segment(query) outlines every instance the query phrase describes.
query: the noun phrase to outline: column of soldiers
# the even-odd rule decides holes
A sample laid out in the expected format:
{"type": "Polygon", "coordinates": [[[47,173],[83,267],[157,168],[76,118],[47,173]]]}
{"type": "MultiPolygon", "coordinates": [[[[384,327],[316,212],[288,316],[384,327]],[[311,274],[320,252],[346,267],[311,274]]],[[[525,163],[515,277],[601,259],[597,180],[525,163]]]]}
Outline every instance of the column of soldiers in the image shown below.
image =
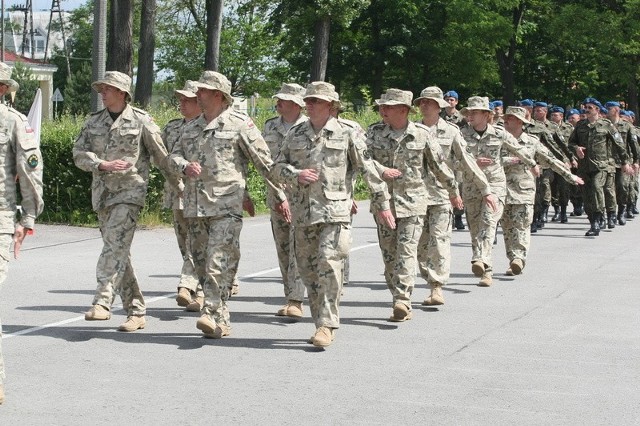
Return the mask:
{"type": "Polygon", "coordinates": [[[432,290],[423,305],[444,305],[442,289],[450,277],[450,233],[465,212],[472,244],[471,269],[483,287],[492,285],[492,252],[498,223],[502,221],[510,275],[519,275],[525,267],[533,221],[545,222],[549,205],[554,205],[554,221],[566,222],[570,189],[559,182],[585,186],[584,201],[592,227],[586,235],[597,235],[600,217],[606,210],[604,188],[610,173],[620,190],[616,205],[617,220],[628,216],[635,201],[634,179],[627,178],[638,158],[637,141],[629,124],[610,103],[610,121],[599,117],[600,104],[591,98],[585,101],[586,118],[570,129],[562,123],[563,110],[553,107],[548,121],[547,103],[524,100],[503,112],[503,103],[478,96],[469,97],[466,107],[457,111],[458,93],[433,86],[425,88],[415,101],[412,92],[390,88],[376,101],[382,121],[369,127],[366,134],[357,123],[335,117],[341,103],[333,85],[316,81],[306,87],[286,82],[275,95],[277,116],[267,121],[261,134],[249,117],[233,109],[230,82],[224,75],[207,70],[197,82],[188,82],[183,90],[176,90],[183,118],[170,122],[162,133],[145,112],[129,106],[131,80],[122,73],[109,72],[92,86],[101,93],[106,108],[88,119],[73,149],[77,166],[94,174],[93,199],[105,245],[97,265],[98,290],[86,320],[107,320],[116,294],[121,295],[128,317],[118,330],[133,331],[145,327],[145,303],[130,263],[129,248],[146,189],[151,159],[160,167],[168,180],[166,206],[174,211],[174,224],[183,260],[177,303],[201,314],[195,325],[206,337],[220,338],[231,334],[231,317],[228,305],[239,263],[243,207],[247,209],[246,180],[250,161],[267,184],[272,230],[284,287],[285,305],[276,312],[277,316],[302,317],[305,289],[316,331],[308,341],[318,347],[331,346],[340,324],[339,306],[351,238],[354,176],[360,171],[371,192],[371,211],[376,222],[386,282],[392,296],[390,321],[401,322],[411,319],[416,269],[432,290]],[[416,106],[423,117],[417,124],[408,119],[416,106]],[[626,146],[617,129],[628,131],[626,146]],[[604,141],[605,153],[597,151],[604,141]],[[618,164],[622,175],[615,175],[618,164]]]}

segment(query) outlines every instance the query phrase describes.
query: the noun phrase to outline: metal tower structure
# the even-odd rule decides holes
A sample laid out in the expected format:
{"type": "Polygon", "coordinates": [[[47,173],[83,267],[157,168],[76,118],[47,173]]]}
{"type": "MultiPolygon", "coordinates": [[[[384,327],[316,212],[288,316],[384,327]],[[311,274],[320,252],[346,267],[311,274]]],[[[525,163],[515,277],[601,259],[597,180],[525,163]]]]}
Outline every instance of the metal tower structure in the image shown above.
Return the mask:
{"type": "Polygon", "coordinates": [[[31,0],[27,0],[24,6],[15,8],[16,11],[20,11],[24,13],[23,35],[21,48],[22,56],[26,55],[25,54],[25,49],[29,43],[26,42],[30,41],[30,57],[34,59],[35,44],[33,24],[33,6],[31,0]]]}
{"type": "Polygon", "coordinates": [[[47,62],[49,44],[51,31],[51,27],[53,20],[54,13],[57,13],[58,15],[61,31],[63,43],[63,48],[66,60],[67,70],[67,75],[71,75],[69,53],[68,54],[67,44],[64,25],[64,21],[62,15],[62,11],[60,7],[60,1],[56,0],[52,0],[49,23],[44,54],[44,62],[47,62]]]}

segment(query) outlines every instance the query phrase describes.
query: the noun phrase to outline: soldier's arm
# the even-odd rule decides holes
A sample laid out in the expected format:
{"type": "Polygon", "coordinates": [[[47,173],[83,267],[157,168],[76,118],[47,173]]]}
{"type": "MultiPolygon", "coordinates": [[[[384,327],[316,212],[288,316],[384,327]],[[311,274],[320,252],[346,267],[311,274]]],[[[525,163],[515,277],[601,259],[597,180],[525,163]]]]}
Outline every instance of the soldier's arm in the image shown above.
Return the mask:
{"type": "Polygon", "coordinates": [[[144,123],[142,127],[142,141],[145,147],[150,154],[154,164],[158,167],[163,175],[167,178],[174,172],[169,165],[169,155],[163,141],[159,127],[153,122],[144,123]]]}
{"type": "Polygon", "coordinates": [[[479,167],[473,156],[466,150],[466,143],[459,131],[454,138],[452,144],[452,150],[451,150],[459,170],[467,171],[471,177],[476,187],[480,189],[483,196],[491,194],[491,189],[484,173],[479,167]]]}
{"type": "Polygon", "coordinates": [[[34,229],[35,220],[42,211],[44,207],[42,181],[43,162],[39,146],[30,127],[28,132],[27,130],[28,124],[25,118],[23,121],[16,121],[11,140],[15,142],[14,150],[16,157],[16,172],[20,188],[22,213],[19,224],[25,228],[34,229]]]}
{"type": "Polygon", "coordinates": [[[614,152],[614,158],[619,158],[621,165],[629,164],[629,157],[626,149],[626,145],[621,136],[619,132],[612,125],[608,136],[612,143],[612,148],[614,152]]]}
{"type": "Polygon", "coordinates": [[[441,148],[437,142],[433,141],[427,143],[423,155],[429,169],[432,170],[436,178],[440,183],[448,192],[451,199],[459,196],[459,192],[453,171],[448,166],[441,148]]]}
{"type": "Polygon", "coordinates": [[[504,136],[503,142],[503,146],[511,153],[521,159],[523,163],[530,167],[535,167],[536,163],[534,159],[528,156],[528,155],[523,147],[519,145],[517,141],[512,135],[505,131],[504,136]]]}
{"type": "Polygon", "coordinates": [[[371,192],[371,202],[374,206],[375,210],[379,212],[381,211],[390,210],[390,205],[389,201],[390,197],[387,186],[378,171],[372,159],[369,151],[365,142],[366,139],[362,130],[354,129],[350,134],[350,141],[347,154],[351,163],[355,165],[362,175],[371,192]]]}
{"type": "Polygon", "coordinates": [[[545,168],[549,168],[560,175],[568,182],[575,185],[575,177],[566,166],[563,162],[559,160],[544,146],[539,142],[535,142],[535,159],[545,168]]]}
{"type": "Polygon", "coordinates": [[[561,154],[562,154],[562,158],[558,158],[566,163],[570,163],[575,156],[568,147],[567,142],[562,135],[559,129],[553,133],[553,139],[561,154]]]}
{"type": "Polygon", "coordinates": [[[76,166],[82,170],[91,172],[94,171],[98,171],[99,166],[104,160],[100,159],[95,153],[91,151],[91,144],[86,123],[74,144],[72,151],[73,159],[76,166]]]}
{"type": "Polygon", "coordinates": [[[633,164],[637,164],[640,160],[640,147],[638,144],[638,140],[637,135],[635,130],[632,126],[627,134],[629,149],[631,153],[632,161],[633,164]]]}

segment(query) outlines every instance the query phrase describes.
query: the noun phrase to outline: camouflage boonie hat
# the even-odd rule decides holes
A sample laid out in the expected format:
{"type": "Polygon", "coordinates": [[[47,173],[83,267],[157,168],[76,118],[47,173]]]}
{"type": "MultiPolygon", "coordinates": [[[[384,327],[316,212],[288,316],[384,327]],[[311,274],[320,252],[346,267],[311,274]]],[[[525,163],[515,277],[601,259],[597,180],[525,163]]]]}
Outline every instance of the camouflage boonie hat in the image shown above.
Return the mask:
{"type": "Polygon", "coordinates": [[[488,97],[473,96],[468,99],[467,106],[461,109],[460,112],[462,115],[466,115],[469,111],[476,110],[484,111],[493,112],[489,105],[489,101],[488,97]]]}
{"type": "Polygon", "coordinates": [[[99,92],[102,85],[107,85],[111,86],[128,94],[130,99],[132,98],[131,89],[132,79],[128,75],[121,72],[115,71],[106,71],[102,79],[96,81],[92,83],[92,88],[98,92],[99,92]]]}
{"type": "Polygon", "coordinates": [[[329,83],[320,81],[316,81],[309,84],[306,89],[303,99],[304,101],[308,98],[315,98],[323,100],[328,102],[340,104],[338,93],[335,90],[335,86],[329,83]]]}
{"type": "Polygon", "coordinates": [[[441,108],[449,107],[449,103],[444,100],[444,96],[442,91],[439,87],[435,86],[431,86],[422,90],[420,96],[414,100],[414,105],[419,105],[422,99],[428,99],[436,101],[441,108]]]}
{"type": "Polygon", "coordinates": [[[202,88],[210,90],[216,90],[222,92],[229,105],[232,105],[234,100],[231,94],[231,83],[224,75],[214,71],[204,71],[204,72],[196,84],[198,88],[202,88]]]}
{"type": "Polygon", "coordinates": [[[198,87],[195,81],[189,80],[187,80],[183,89],[181,90],[175,90],[175,94],[184,96],[188,98],[195,98],[198,87]]]}
{"type": "Polygon", "coordinates": [[[386,105],[404,105],[412,108],[413,93],[409,91],[404,91],[399,89],[391,88],[382,94],[380,99],[376,99],[375,102],[377,106],[386,105]]]}
{"type": "Polygon", "coordinates": [[[12,72],[12,68],[8,65],[3,62],[0,62],[0,83],[9,86],[8,92],[12,93],[17,91],[19,88],[19,84],[15,80],[11,79],[12,72]]]}
{"type": "Polygon", "coordinates": [[[291,101],[302,107],[306,106],[304,105],[303,95],[305,94],[305,89],[300,85],[293,83],[283,83],[279,91],[272,98],[284,100],[291,101]]]}
{"type": "Polygon", "coordinates": [[[526,117],[527,111],[525,108],[521,107],[513,106],[508,106],[504,115],[505,117],[510,115],[515,117],[521,121],[526,124],[531,124],[530,119],[529,121],[526,117]]]}

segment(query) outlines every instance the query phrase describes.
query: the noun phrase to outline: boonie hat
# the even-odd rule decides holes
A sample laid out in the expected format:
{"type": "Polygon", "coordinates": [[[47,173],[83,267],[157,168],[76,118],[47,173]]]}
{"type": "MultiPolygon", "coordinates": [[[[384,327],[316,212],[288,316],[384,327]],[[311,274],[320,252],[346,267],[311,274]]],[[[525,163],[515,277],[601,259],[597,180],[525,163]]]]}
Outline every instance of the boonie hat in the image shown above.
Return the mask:
{"type": "MultiPolygon", "coordinates": [[[[449,103],[444,100],[445,96],[440,88],[436,86],[431,86],[421,90],[420,97],[416,98],[413,102],[414,105],[418,105],[422,99],[428,99],[436,101],[441,108],[449,107],[449,103]]],[[[455,98],[457,99],[457,92],[455,98]]],[[[451,94],[449,97],[453,97],[451,94]]],[[[451,93],[451,91],[446,93],[451,93]]]]}
{"type": "Polygon", "coordinates": [[[284,100],[291,101],[302,107],[304,107],[303,95],[305,94],[305,88],[298,84],[292,83],[283,83],[279,91],[272,98],[284,100]]]}
{"type": "Polygon", "coordinates": [[[175,94],[178,95],[178,94],[184,96],[188,98],[195,98],[198,87],[197,83],[196,82],[191,80],[187,80],[185,83],[184,88],[181,90],[175,90],[175,94]]]}
{"type": "Polygon", "coordinates": [[[202,75],[196,84],[198,88],[202,88],[210,90],[216,90],[222,92],[229,105],[233,105],[233,98],[231,95],[231,84],[229,80],[222,74],[215,71],[208,70],[204,71],[202,75]]]}
{"type": "Polygon", "coordinates": [[[508,106],[504,115],[505,116],[513,116],[520,120],[521,121],[526,124],[531,124],[530,119],[529,121],[526,117],[527,111],[524,107],[514,106],[508,106]]]}
{"type": "Polygon", "coordinates": [[[393,88],[390,88],[382,95],[380,99],[376,99],[375,102],[377,106],[386,105],[404,105],[410,108],[412,107],[412,102],[413,96],[412,92],[393,88]]]}
{"type": "Polygon", "coordinates": [[[92,88],[98,92],[99,92],[102,85],[108,85],[113,87],[128,94],[130,99],[132,97],[131,90],[131,86],[132,82],[131,77],[121,72],[115,71],[106,71],[102,79],[100,79],[92,83],[92,88]]]}
{"type": "Polygon", "coordinates": [[[303,99],[304,101],[308,98],[315,98],[323,100],[328,102],[335,103],[339,103],[339,95],[335,90],[335,86],[330,83],[319,81],[308,84],[303,99]]]}
{"type": "Polygon", "coordinates": [[[9,87],[8,92],[12,93],[16,92],[19,88],[19,84],[15,80],[11,79],[12,72],[12,68],[8,65],[3,62],[0,62],[0,83],[7,85],[9,87]]]}
{"type": "Polygon", "coordinates": [[[460,112],[462,115],[466,115],[468,111],[477,110],[492,112],[494,111],[489,107],[489,101],[488,97],[472,96],[467,100],[467,106],[461,109],[460,112]]]}

